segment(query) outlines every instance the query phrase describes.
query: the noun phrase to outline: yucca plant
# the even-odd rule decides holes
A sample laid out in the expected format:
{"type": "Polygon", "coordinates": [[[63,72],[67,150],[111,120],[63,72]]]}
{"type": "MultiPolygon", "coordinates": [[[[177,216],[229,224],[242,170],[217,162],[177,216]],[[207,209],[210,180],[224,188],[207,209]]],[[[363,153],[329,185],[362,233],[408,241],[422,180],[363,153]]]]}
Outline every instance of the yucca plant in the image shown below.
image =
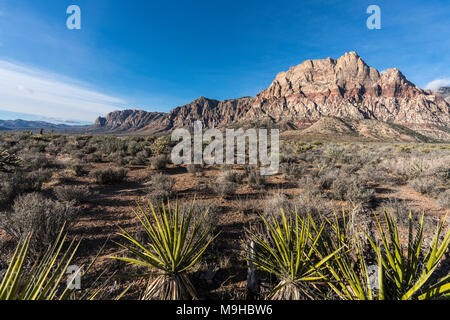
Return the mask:
{"type": "Polygon", "coordinates": [[[249,231],[249,238],[254,244],[254,249],[248,260],[256,268],[277,276],[280,282],[268,295],[266,299],[283,300],[315,299],[314,291],[318,291],[316,286],[317,282],[324,279],[321,271],[329,260],[338,252],[340,248],[324,257],[318,250],[324,228],[324,224],[316,226],[311,216],[301,217],[296,213],[287,217],[281,208],[281,222],[273,215],[268,219],[261,215],[264,232],[249,231]]]}
{"type": "Polygon", "coordinates": [[[169,203],[155,209],[151,203],[149,203],[151,214],[146,213],[138,204],[139,211],[133,210],[148,238],[148,242],[140,241],[121,228],[120,236],[125,239],[127,243],[117,243],[134,257],[111,257],[129,263],[143,266],[149,269],[151,278],[141,299],[174,300],[197,299],[197,293],[189,278],[187,273],[198,261],[208,247],[218,235],[212,237],[210,227],[203,225],[203,219],[193,220],[193,205],[179,213],[178,203],[172,210],[169,203]]]}
{"type": "Polygon", "coordinates": [[[66,272],[77,250],[79,244],[74,241],[70,242],[66,249],[63,248],[65,244],[66,236],[62,236],[62,229],[55,242],[46,252],[42,257],[37,259],[29,270],[24,266],[29,253],[31,239],[32,235],[27,236],[24,240],[20,241],[9,264],[9,266],[0,284],[0,300],[58,300],[67,299],[71,293],[67,286],[63,289],[61,289],[62,280],[65,279],[66,272]]]}
{"type": "MultiPolygon", "coordinates": [[[[380,299],[382,292],[376,289],[382,287],[382,277],[377,277],[375,282],[370,278],[367,253],[361,244],[360,238],[356,232],[355,228],[347,218],[345,211],[342,211],[342,217],[335,213],[333,219],[326,219],[328,226],[328,232],[324,232],[322,246],[319,250],[325,253],[331,252],[337,248],[344,248],[340,254],[334,257],[327,262],[327,270],[323,273],[327,280],[328,284],[336,295],[341,299],[346,300],[369,300],[380,299]]],[[[381,257],[377,256],[377,270],[378,274],[382,274],[382,264],[379,263],[381,257]]]]}
{"type": "MultiPolygon", "coordinates": [[[[79,291],[71,290],[65,281],[67,275],[67,271],[78,249],[80,242],[73,240],[68,243],[66,235],[63,236],[64,228],[62,228],[57,238],[52,246],[47,249],[42,256],[37,256],[30,249],[33,235],[30,234],[19,242],[13,255],[9,263],[9,266],[0,282],[0,300],[87,300],[102,299],[101,293],[115,274],[103,279],[104,272],[101,273],[89,287],[79,291]],[[31,267],[28,267],[28,260],[31,261],[31,267]]],[[[106,242],[92,261],[86,268],[80,267],[86,275],[93,266],[106,244],[106,242]]],[[[118,300],[127,292],[129,288],[127,288],[113,299],[118,300]]]]}
{"type": "MultiPolygon", "coordinates": [[[[450,231],[448,231],[440,243],[440,239],[445,220],[438,224],[431,246],[424,255],[422,251],[423,241],[423,214],[416,229],[414,223],[411,212],[409,216],[408,244],[406,250],[402,245],[399,238],[397,225],[391,214],[384,210],[384,217],[387,233],[376,216],[379,234],[379,242],[365,234],[377,258],[377,279],[375,283],[369,277],[366,259],[359,243],[350,251],[327,264],[329,279],[328,283],[333,290],[341,299],[352,300],[363,300],[367,299],[394,300],[423,299],[448,298],[450,294],[450,276],[446,276],[434,283],[430,281],[432,276],[449,245],[450,239],[450,231]],[[351,257],[352,253],[357,258],[351,257]]],[[[331,223],[337,234],[343,234],[337,223],[331,223]]],[[[346,238],[346,247],[350,247],[349,243],[356,240],[346,238]]]]}
{"type": "Polygon", "coordinates": [[[387,227],[387,235],[383,228],[381,222],[377,220],[381,241],[381,245],[377,244],[374,239],[368,238],[373,248],[380,257],[380,261],[382,265],[383,287],[380,288],[385,299],[399,299],[403,300],[414,299],[424,299],[446,297],[450,297],[450,276],[445,277],[434,284],[429,281],[449,246],[450,242],[450,230],[447,231],[442,241],[440,241],[441,235],[445,224],[446,218],[437,225],[433,240],[425,255],[422,255],[424,217],[423,213],[421,217],[416,232],[414,232],[414,224],[411,211],[409,215],[408,238],[407,248],[403,247],[399,238],[397,225],[391,214],[384,210],[384,216],[387,227]]]}

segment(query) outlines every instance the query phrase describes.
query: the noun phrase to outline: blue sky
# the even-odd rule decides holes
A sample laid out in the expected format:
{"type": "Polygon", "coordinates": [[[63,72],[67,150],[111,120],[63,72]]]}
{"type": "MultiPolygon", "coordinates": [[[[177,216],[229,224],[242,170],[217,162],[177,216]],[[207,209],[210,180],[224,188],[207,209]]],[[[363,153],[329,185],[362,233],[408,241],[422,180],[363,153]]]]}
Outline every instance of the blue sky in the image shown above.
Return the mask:
{"type": "Polygon", "coordinates": [[[212,1],[92,0],[0,0],[0,118],[12,118],[16,113],[33,114],[45,119],[93,121],[95,117],[116,109],[133,108],[154,111],[168,111],[174,107],[185,104],[201,96],[217,99],[237,98],[243,96],[253,96],[270,85],[276,74],[309,59],[336,58],[349,51],[356,51],[370,65],[380,70],[397,66],[413,83],[425,88],[429,83],[450,84],[450,4],[449,0],[413,1],[290,1],[216,0],[212,1]],[[74,3],[81,8],[82,30],[68,30],[66,26],[66,8],[74,3]],[[366,28],[367,6],[375,4],[381,8],[381,30],[370,30],[366,28]]]}

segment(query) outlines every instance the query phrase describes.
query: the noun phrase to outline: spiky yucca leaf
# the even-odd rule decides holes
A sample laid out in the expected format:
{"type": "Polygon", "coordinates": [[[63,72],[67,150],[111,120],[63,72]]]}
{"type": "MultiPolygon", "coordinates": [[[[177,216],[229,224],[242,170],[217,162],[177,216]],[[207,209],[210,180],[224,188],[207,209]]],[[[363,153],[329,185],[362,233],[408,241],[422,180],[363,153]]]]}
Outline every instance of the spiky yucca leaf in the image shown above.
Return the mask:
{"type": "MultiPolygon", "coordinates": [[[[406,250],[400,242],[397,225],[391,214],[385,211],[384,220],[387,231],[375,215],[378,227],[380,243],[366,234],[368,240],[377,257],[378,271],[378,285],[373,289],[367,273],[367,263],[359,245],[328,263],[329,285],[341,299],[357,300],[374,299],[390,300],[413,299],[429,299],[449,297],[450,293],[450,276],[445,277],[433,284],[429,281],[448,247],[450,240],[450,230],[446,234],[443,241],[439,243],[445,220],[438,224],[433,241],[425,256],[422,251],[423,239],[423,214],[418,224],[416,232],[414,230],[412,215],[409,215],[408,238],[408,245],[406,250]],[[356,259],[352,258],[350,253],[356,253],[356,259]]],[[[342,233],[338,223],[332,223],[333,227],[338,235],[342,233]]],[[[354,241],[346,236],[341,238],[348,242],[354,241]]],[[[338,244],[339,236],[334,238],[338,244]]]]}
{"type": "MultiPolygon", "coordinates": [[[[327,245],[320,249],[324,252],[329,252],[335,250],[335,248],[346,248],[338,255],[337,255],[327,263],[327,269],[323,276],[327,278],[328,284],[340,299],[349,300],[366,300],[383,299],[384,295],[382,277],[378,277],[376,285],[371,281],[368,270],[369,270],[365,255],[359,240],[358,236],[351,232],[351,228],[350,224],[347,220],[345,211],[342,211],[342,216],[339,216],[335,213],[332,220],[327,219],[330,231],[324,234],[324,239],[323,243],[327,245]]],[[[382,264],[378,263],[378,275],[382,273],[382,264]]],[[[377,257],[379,263],[381,257],[377,257]]]]}
{"type": "Polygon", "coordinates": [[[30,239],[33,235],[30,235],[20,242],[17,247],[7,270],[0,284],[0,300],[55,300],[68,299],[70,292],[67,286],[63,291],[61,288],[62,281],[77,249],[80,244],[73,241],[69,244],[68,249],[62,250],[67,236],[62,236],[62,229],[53,246],[40,258],[38,258],[30,270],[25,270],[24,264],[29,252],[30,239]]]}
{"type": "Polygon", "coordinates": [[[139,205],[139,213],[133,210],[140,223],[149,239],[148,243],[141,242],[121,228],[120,236],[127,242],[117,244],[133,255],[133,257],[110,257],[122,261],[147,267],[151,270],[157,270],[157,278],[150,281],[142,299],[177,300],[190,298],[196,298],[194,287],[185,273],[196,264],[207,248],[217,236],[211,237],[211,229],[207,226],[203,226],[203,220],[199,219],[194,222],[193,217],[193,205],[188,209],[180,213],[177,204],[172,211],[170,205],[155,209],[150,202],[151,216],[144,211],[139,205]]]}
{"type": "Polygon", "coordinates": [[[428,298],[430,299],[445,296],[450,297],[449,287],[450,277],[445,277],[434,284],[430,284],[429,280],[449,246],[450,242],[450,229],[446,233],[442,242],[440,240],[446,218],[437,225],[433,240],[431,245],[424,256],[422,256],[424,215],[421,216],[415,236],[412,215],[410,211],[409,218],[408,245],[406,249],[402,246],[399,238],[397,225],[391,214],[384,210],[384,217],[387,227],[387,234],[383,229],[381,223],[377,220],[382,245],[378,245],[374,240],[369,237],[368,238],[373,248],[381,257],[381,261],[383,268],[383,280],[385,283],[385,295],[387,299],[399,299],[404,300],[421,298],[428,298]]]}
{"type": "Polygon", "coordinates": [[[323,224],[317,228],[311,216],[301,217],[296,212],[294,218],[286,216],[282,208],[281,211],[281,223],[273,215],[270,220],[261,215],[264,229],[268,236],[249,231],[249,239],[255,243],[253,253],[248,259],[255,267],[275,275],[280,279],[280,283],[272,291],[267,298],[270,299],[293,299],[314,298],[311,294],[310,289],[315,287],[316,282],[324,278],[319,271],[324,268],[327,261],[335,255],[340,249],[340,248],[324,257],[319,253],[318,249],[322,240],[323,224]]]}

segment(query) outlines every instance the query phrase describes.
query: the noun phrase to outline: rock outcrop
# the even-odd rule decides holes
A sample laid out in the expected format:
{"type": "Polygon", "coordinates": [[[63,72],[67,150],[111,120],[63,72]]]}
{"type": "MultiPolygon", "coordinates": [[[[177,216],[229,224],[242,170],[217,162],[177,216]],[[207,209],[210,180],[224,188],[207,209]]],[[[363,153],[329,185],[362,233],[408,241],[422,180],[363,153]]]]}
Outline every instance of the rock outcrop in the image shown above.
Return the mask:
{"type": "Polygon", "coordinates": [[[164,131],[182,127],[192,127],[196,119],[202,121],[205,127],[224,127],[240,125],[272,124],[292,129],[300,128],[310,125],[323,117],[332,117],[352,119],[372,119],[400,125],[426,127],[429,131],[433,126],[450,127],[450,104],[445,100],[448,96],[448,91],[436,93],[421,89],[408,81],[402,73],[396,68],[380,72],[369,66],[353,51],[337,59],[308,60],[297,66],[278,74],[270,86],[255,97],[247,97],[221,101],[213,100],[202,97],[188,104],[174,109],[169,114],[136,110],[127,110],[114,112],[96,121],[93,130],[125,131],[164,131]]]}
{"type": "Polygon", "coordinates": [[[450,87],[441,87],[435,92],[437,93],[443,97],[449,104],[450,102],[450,87]]]}

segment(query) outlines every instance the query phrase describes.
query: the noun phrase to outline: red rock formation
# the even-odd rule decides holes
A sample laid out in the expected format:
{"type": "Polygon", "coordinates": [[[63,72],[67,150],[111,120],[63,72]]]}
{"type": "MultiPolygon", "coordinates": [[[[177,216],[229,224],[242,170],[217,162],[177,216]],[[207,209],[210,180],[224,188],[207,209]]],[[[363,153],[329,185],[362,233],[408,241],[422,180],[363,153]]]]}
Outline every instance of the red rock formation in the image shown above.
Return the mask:
{"type": "Polygon", "coordinates": [[[299,65],[277,75],[272,84],[254,98],[250,97],[221,101],[213,100],[202,97],[186,105],[174,109],[168,114],[131,110],[119,111],[97,120],[94,129],[102,128],[114,131],[165,130],[181,127],[192,127],[195,120],[201,120],[205,127],[219,127],[260,122],[278,124],[300,127],[326,116],[355,119],[374,119],[398,124],[439,126],[448,127],[450,123],[450,106],[441,95],[427,90],[423,90],[408,81],[398,69],[394,68],[381,73],[368,65],[353,51],[337,59],[308,60],[299,65]]]}

